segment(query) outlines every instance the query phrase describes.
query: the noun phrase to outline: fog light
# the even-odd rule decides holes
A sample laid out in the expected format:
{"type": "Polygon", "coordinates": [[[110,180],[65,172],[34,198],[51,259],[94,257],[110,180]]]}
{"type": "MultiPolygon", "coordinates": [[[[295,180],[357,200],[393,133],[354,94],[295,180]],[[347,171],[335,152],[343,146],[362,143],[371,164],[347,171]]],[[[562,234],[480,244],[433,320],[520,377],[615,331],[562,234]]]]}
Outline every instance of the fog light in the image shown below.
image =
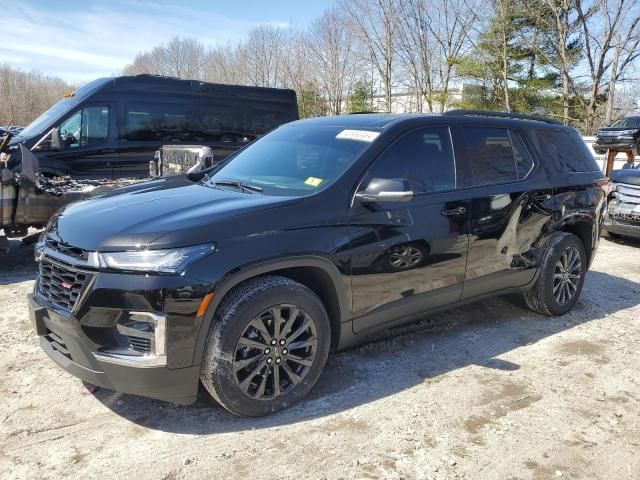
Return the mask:
{"type": "Polygon", "coordinates": [[[139,367],[166,366],[166,316],[162,314],[149,312],[129,312],[128,316],[117,324],[116,328],[119,333],[127,339],[130,354],[119,351],[107,351],[95,352],[94,356],[99,360],[106,362],[139,367]]]}

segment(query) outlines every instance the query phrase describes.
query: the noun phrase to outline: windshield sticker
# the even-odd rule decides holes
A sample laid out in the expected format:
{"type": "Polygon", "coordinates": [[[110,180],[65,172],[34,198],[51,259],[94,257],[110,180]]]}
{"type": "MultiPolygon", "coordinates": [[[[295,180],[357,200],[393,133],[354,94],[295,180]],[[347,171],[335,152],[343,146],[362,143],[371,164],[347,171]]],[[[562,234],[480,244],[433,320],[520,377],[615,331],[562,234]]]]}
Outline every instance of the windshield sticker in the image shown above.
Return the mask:
{"type": "Polygon", "coordinates": [[[323,179],[318,178],[314,177],[308,177],[304,182],[305,184],[310,186],[317,187],[323,182],[323,179]]]}
{"type": "Polygon", "coordinates": [[[335,138],[342,139],[347,139],[368,142],[372,142],[378,137],[380,133],[378,132],[362,130],[342,130],[335,138]]]}

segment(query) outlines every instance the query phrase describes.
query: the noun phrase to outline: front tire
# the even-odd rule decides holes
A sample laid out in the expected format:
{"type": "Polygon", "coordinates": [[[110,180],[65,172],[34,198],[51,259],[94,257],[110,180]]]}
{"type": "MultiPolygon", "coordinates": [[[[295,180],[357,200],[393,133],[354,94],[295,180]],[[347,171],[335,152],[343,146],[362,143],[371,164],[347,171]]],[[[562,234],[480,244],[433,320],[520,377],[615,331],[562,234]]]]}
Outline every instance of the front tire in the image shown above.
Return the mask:
{"type": "Polygon", "coordinates": [[[608,152],[607,151],[606,149],[598,148],[594,147],[594,152],[598,155],[604,155],[608,152]]]}
{"type": "Polygon", "coordinates": [[[322,371],[329,352],[331,335],[329,319],[324,306],[318,297],[305,286],[285,277],[268,276],[255,278],[240,285],[230,292],[216,311],[206,344],[201,370],[201,381],[209,393],[225,408],[235,414],[245,416],[262,416],[285,409],[302,399],[312,388],[322,371]]]}
{"type": "Polygon", "coordinates": [[[574,234],[563,232],[558,232],[552,236],[546,249],[540,267],[539,276],[533,288],[524,294],[525,302],[530,309],[547,316],[556,316],[563,315],[571,310],[577,301],[583,288],[586,271],[587,261],[584,247],[580,239],[574,234]]]}

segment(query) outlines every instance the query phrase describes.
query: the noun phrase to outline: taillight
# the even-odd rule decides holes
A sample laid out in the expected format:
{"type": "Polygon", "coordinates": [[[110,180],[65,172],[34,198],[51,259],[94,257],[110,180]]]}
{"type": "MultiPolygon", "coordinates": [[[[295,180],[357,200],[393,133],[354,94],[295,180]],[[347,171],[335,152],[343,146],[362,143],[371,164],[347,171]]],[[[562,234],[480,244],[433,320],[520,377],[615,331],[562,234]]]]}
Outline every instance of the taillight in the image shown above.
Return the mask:
{"type": "Polygon", "coordinates": [[[609,194],[611,190],[611,186],[609,180],[605,178],[595,181],[594,185],[602,189],[605,194],[607,195],[609,194]]]}

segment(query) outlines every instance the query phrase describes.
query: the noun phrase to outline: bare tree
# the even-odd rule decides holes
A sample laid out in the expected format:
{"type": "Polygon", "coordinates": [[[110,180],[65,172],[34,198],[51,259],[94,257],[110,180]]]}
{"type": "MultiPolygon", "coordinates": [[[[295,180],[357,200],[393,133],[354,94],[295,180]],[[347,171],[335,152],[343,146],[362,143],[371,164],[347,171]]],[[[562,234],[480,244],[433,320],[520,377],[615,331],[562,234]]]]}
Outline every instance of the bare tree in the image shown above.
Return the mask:
{"type": "Polygon", "coordinates": [[[75,87],[58,78],[44,76],[38,73],[30,72],[24,72],[11,68],[8,64],[0,65],[0,106],[0,125],[16,125],[25,126],[58,101],[63,98],[65,93],[73,91],[75,87]]]}
{"type": "Polygon", "coordinates": [[[286,32],[282,28],[270,26],[259,26],[250,31],[246,40],[240,46],[240,54],[244,56],[246,63],[246,72],[248,83],[255,86],[274,87],[279,87],[283,86],[283,59],[286,54],[286,45],[287,39],[286,32]]]}
{"type": "Polygon", "coordinates": [[[470,39],[475,33],[473,27],[479,20],[479,13],[484,4],[483,0],[440,0],[440,5],[430,6],[434,10],[433,21],[430,25],[438,47],[439,60],[437,64],[440,111],[444,111],[447,106],[450,86],[454,71],[458,58],[468,50],[471,45],[470,39]]]}
{"type": "Polygon", "coordinates": [[[350,18],[358,28],[360,38],[368,51],[370,63],[376,71],[380,78],[384,97],[384,105],[387,112],[392,110],[392,98],[394,83],[394,67],[397,56],[397,37],[399,25],[399,19],[398,15],[399,7],[398,0],[342,0],[340,4],[341,8],[350,18]]]}
{"type": "MultiPolygon", "coordinates": [[[[605,124],[609,125],[613,119],[613,112],[615,107],[616,97],[616,87],[619,81],[623,79],[623,75],[626,70],[635,63],[636,59],[640,58],[640,34],[637,32],[629,39],[628,35],[624,40],[620,34],[616,34],[615,48],[611,68],[609,83],[609,87],[605,120],[605,124]]],[[[639,16],[632,21],[637,24],[639,16]]],[[[629,29],[628,33],[635,29],[629,29]]]]}
{"type": "Polygon", "coordinates": [[[155,47],[150,52],[143,52],[137,55],[132,64],[124,68],[124,74],[130,74],[150,73],[181,78],[203,80],[206,54],[204,45],[194,39],[174,37],[168,44],[155,47]]]}
{"type": "Polygon", "coordinates": [[[204,73],[205,80],[211,82],[234,84],[242,84],[247,83],[246,65],[245,58],[238,46],[229,43],[223,46],[216,46],[208,51],[205,58],[204,73]]]}
{"type": "Polygon", "coordinates": [[[435,54],[435,45],[437,41],[433,33],[433,25],[432,10],[425,0],[400,0],[401,19],[398,38],[398,54],[410,79],[411,85],[415,95],[416,103],[416,109],[420,112],[424,111],[424,102],[426,101],[428,111],[434,112],[434,89],[436,65],[439,59],[435,54]]]}
{"type": "Polygon", "coordinates": [[[547,58],[547,62],[560,74],[562,86],[563,110],[563,123],[568,124],[571,117],[570,112],[571,94],[579,90],[572,77],[573,72],[579,60],[580,51],[577,47],[580,39],[577,25],[575,0],[543,0],[539,2],[530,0],[531,14],[544,41],[544,48],[537,44],[532,44],[531,47],[538,50],[541,55],[547,58]],[[544,50],[548,48],[550,52],[544,50]]]}
{"type": "Polygon", "coordinates": [[[356,53],[357,46],[352,22],[346,21],[341,10],[334,6],[325,11],[323,15],[312,24],[306,36],[306,50],[310,56],[311,66],[327,100],[330,113],[338,116],[341,112],[346,98],[349,94],[355,76],[357,60],[356,53]]]}
{"type": "Polygon", "coordinates": [[[589,97],[586,109],[585,130],[591,134],[594,130],[594,125],[602,89],[607,75],[610,77],[609,86],[611,92],[615,93],[615,84],[628,66],[640,55],[637,48],[640,40],[640,9],[637,1],[619,0],[594,0],[590,2],[576,0],[576,6],[578,14],[578,20],[583,33],[584,43],[584,51],[589,71],[589,97]]]}

